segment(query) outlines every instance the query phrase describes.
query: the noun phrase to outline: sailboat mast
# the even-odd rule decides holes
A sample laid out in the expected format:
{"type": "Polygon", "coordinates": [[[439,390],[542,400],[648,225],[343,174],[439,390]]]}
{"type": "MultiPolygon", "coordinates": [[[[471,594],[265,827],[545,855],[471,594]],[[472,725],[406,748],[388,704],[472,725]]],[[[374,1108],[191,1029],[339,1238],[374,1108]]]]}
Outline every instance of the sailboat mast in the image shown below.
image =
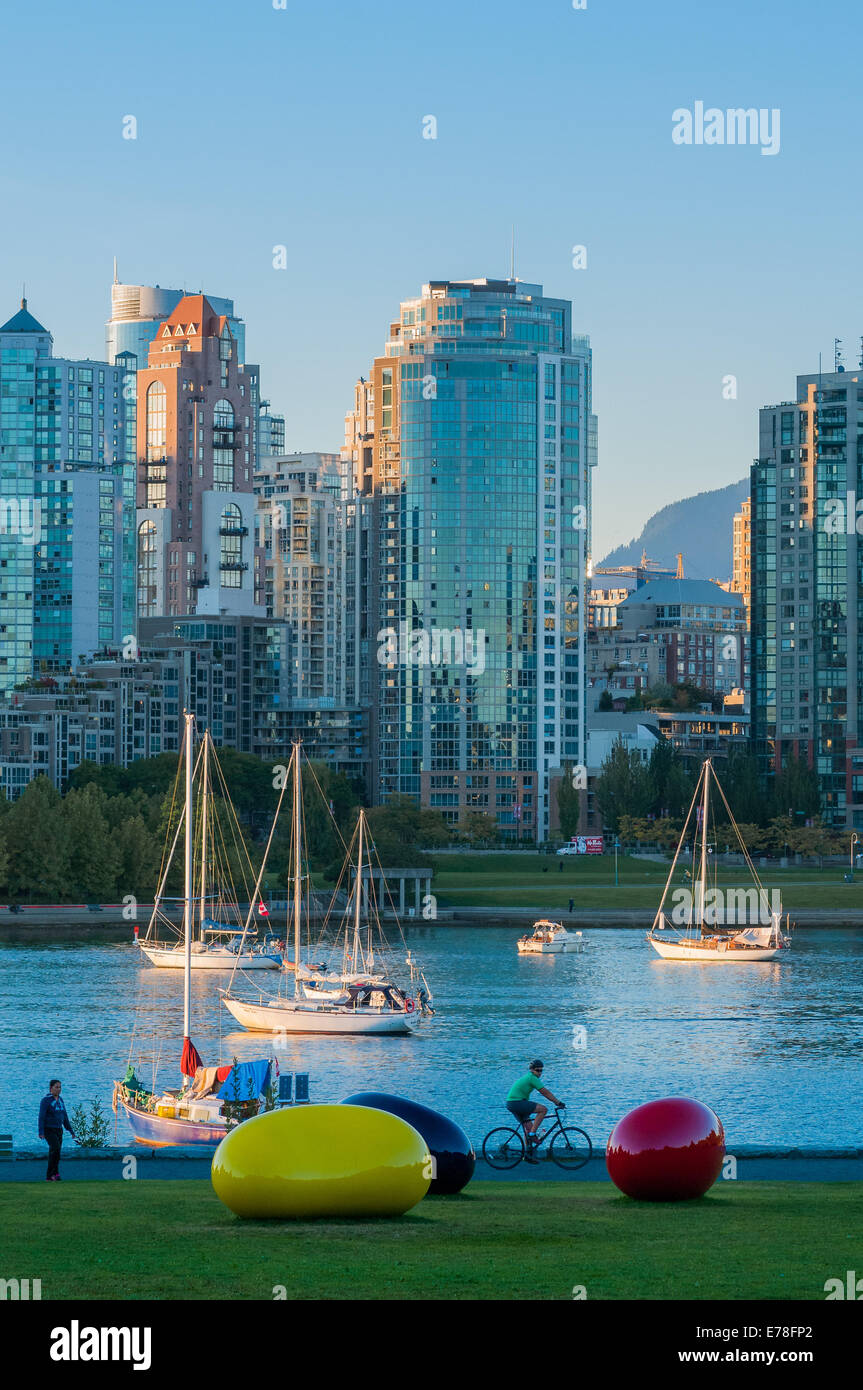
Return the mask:
{"type": "Polygon", "coordinates": [[[358,855],[354,923],[353,964],[353,972],[357,973],[360,948],[360,925],[362,882],[364,813],[362,807],[359,814],[358,833],[358,855]]]}
{"type": "Polygon", "coordinates": [[[297,741],[294,745],[294,797],[293,814],[294,830],[293,834],[294,846],[294,883],[293,906],[294,932],[294,993],[297,998],[299,993],[300,936],[301,916],[301,798],[300,771],[300,745],[297,741]]]}
{"type": "Polygon", "coordinates": [[[707,863],[707,831],[709,780],[711,768],[711,761],[707,758],[704,765],[704,779],[702,809],[702,834],[700,880],[700,893],[699,916],[700,927],[703,933],[704,919],[704,910],[706,891],[707,863]]]}
{"type": "Polygon", "coordinates": [[[185,854],[184,877],[184,944],[185,948],[184,971],[184,1039],[190,1038],[191,960],[193,908],[193,879],[192,760],[192,731],[194,715],[185,711],[185,854]]]}
{"type": "Polygon", "coordinates": [[[201,786],[202,790],[202,834],[199,930],[200,940],[204,940],[204,925],[206,914],[207,869],[208,827],[208,795],[209,791],[208,776],[209,731],[205,731],[203,743],[202,774],[201,786]]]}

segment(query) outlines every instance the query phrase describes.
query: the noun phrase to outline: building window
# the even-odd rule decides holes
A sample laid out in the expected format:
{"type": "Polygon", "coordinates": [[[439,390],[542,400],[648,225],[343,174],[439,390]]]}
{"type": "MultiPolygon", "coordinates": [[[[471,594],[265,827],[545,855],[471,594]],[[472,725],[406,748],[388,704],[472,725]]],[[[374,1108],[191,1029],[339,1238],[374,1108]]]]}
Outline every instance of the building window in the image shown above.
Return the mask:
{"type": "Polygon", "coordinates": [[[214,406],[213,486],[215,491],[234,491],[234,478],[233,454],[234,448],[234,411],[229,400],[221,399],[214,406]]]}
{"type": "Polygon", "coordinates": [[[243,525],[242,514],[238,504],[230,504],[222,510],[220,525],[220,586],[226,588],[242,588],[242,572],[246,567],[243,561],[243,538],[247,529],[243,525]]]}
{"type": "Polygon", "coordinates": [[[157,596],[158,592],[158,562],[156,532],[154,521],[146,520],[138,527],[138,610],[141,617],[158,616],[157,596]]]}

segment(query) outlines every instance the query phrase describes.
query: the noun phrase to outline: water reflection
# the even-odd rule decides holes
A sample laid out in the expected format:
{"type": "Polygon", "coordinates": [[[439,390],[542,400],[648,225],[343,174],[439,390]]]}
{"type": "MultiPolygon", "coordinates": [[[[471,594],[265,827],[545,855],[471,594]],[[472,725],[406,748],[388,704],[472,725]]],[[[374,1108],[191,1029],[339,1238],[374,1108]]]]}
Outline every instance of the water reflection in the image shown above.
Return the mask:
{"type": "MultiPolygon", "coordinates": [[[[863,932],[799,931],[791,950],[779,962],[717,966],[659,961],[638,931],[590,932],[584,955],[521,957],[514,947],[519,930],[425,927],[410,931],[410,943],[434,987],[438,1016],[413,1038],[294,1038],[278,1044],[281,1069],[310,1073],[312,1099],[337,1100],[359,1089],[394,1090],[442,1108],[477,1138],[502,1117],[507,1088],[533,1056],[542,1056],[551,1088],[568,1099],[570,1112],[601,1142],[626,1108],[674,1092],[694,1095],[714,1107],[726,1123],[730,1144],[857,1144],[862,1084],[859,1060],[863,1030],[863,932]]],[[[177,1084],[182,1030],[182,973],[143,966],[133,946],[88,944],[0,948],[5,990],[0,1022],[0,1130],[13,1132],[18,1146],[33,1146],[37,1103],[51,1074],[61,1075],[69,1104],[98,1095],[108,1105],[112,1080],[123,1073],[128,1058],[148,1057],[141,1078],[177,1084]]],[[[193,976],[193,1038],[206,1064],[271,1054],[274,1040],[239,1030],[216,994],[228,976],[200,972],[193,976]]],[[[260,982],[244,987],[251,997],[260,992],[260,982]]],[[[121,1120],[117,1137],[129,1138],[121,1120]]]]}

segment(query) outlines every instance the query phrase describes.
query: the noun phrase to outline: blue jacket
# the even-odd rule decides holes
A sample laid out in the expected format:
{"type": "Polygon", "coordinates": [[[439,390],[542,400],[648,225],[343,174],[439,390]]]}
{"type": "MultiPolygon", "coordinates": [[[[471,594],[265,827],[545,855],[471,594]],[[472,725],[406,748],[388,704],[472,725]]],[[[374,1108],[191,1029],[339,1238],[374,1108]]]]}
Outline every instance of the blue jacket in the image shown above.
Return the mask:
{"type": "Polygon", "coordinates": [[[56,1098],[50,1093],[41,1100],[39,1113],[38,1132],[40,1138],[44,1138],[44,1132],[46,1128],[58,1129],[63,1127],[72,1135],[73,1131],[62,1098],[56,1098]]]}

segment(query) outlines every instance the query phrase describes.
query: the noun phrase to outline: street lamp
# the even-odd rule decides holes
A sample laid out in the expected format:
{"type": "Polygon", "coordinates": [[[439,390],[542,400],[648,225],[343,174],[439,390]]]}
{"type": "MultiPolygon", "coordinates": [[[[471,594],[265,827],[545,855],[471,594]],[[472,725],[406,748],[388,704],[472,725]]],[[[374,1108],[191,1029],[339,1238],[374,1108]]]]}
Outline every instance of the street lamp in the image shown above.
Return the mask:
{"type": "Polygon", "coordinates": [[[854,872],[855,862],[854,847],[859,839],[859,837],[856,831],[851,834],[850,849],[850,881],[854,882],[854,872]]]}
{"type": "Polygon", "coordinates": [[[619,838],[616,834],[614,846],[615,856],[615,887],[618,887],[618,860],[619,838]]]}

